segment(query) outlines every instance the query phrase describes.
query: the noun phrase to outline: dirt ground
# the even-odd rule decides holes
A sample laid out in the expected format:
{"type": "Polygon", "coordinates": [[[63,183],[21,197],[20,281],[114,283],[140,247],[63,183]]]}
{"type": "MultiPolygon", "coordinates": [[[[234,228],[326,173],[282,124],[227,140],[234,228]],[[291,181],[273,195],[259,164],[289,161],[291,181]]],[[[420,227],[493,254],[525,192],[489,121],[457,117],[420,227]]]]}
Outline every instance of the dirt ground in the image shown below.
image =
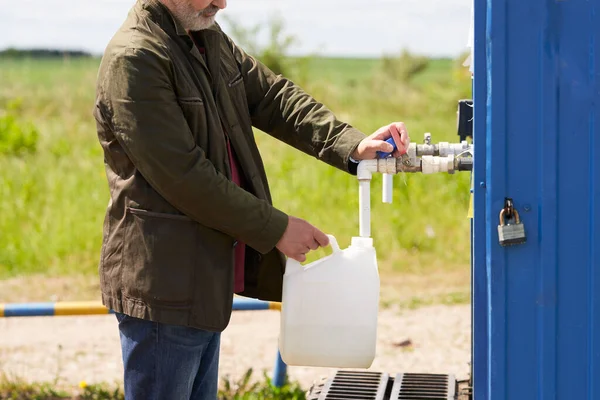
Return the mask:
{"type": "MultiPolygon", "coordinates": [[[[114,315],[101,316],[47,317],[0,318],[0,371],[30,381],[50,381],[63,385],[78,385],[81,381],[119,384],[122,380],[122,368],[118,332],[114,315]]],[[[380,313],[379,320],[377,356],[370,370],[393,373],[408,372],[443,373],[454,374],[459,380],[468,376],[471,346],[470,337],[470,305],[434,305],[411,310],[384,309],[380,313]]],[[[279,311],[239,311],[234,313],[230,325],[222,335],[220,374],[222,378],[238,379],[250,368],[254,369],[254,378],[260,379],[264,370],[271,372],[275,361],[279,323],[279,311]]],[[[320,368],[288,367],[290,379],[299,381],[307,390],[312,383],[330,375],[334,370],[320,368]]]]}

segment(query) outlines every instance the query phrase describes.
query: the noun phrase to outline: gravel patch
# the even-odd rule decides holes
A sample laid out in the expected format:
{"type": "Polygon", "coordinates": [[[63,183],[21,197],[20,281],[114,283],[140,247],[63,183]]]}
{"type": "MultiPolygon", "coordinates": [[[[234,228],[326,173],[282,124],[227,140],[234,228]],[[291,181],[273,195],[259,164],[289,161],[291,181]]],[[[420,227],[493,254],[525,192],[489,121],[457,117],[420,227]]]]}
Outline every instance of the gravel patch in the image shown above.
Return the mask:
{"type": "MultiPolygon", "coordinates": [[[[118,331],[114,315],[95,316],[0,318],[0,371],[30,381],[48,381],[68,385],[76,385],[83,381],[90,383],[102,382],[115,384],[122,381],[122,370],[118,331]]],[[[468,377],[471,347],[470,330],[470,305],[435,305],[412,310],[382,309],[379,319],[377,356],[370,370],[393,373],[406,372],[439,373],[453,374],[460,379],[468,377]]],[[[220,374],[221,378],[239,379],[249,368],[254,368],[254,379],[261,379],[263,371],[271,372],[275,361],[280,314],[276,311],[234,311],[230,325],[222,335],[220,374]]],[[[323,368],[288,367],[289,378],[299,382],[307,390],[312,383],[332,374],[335,370],[323,368]]]]}

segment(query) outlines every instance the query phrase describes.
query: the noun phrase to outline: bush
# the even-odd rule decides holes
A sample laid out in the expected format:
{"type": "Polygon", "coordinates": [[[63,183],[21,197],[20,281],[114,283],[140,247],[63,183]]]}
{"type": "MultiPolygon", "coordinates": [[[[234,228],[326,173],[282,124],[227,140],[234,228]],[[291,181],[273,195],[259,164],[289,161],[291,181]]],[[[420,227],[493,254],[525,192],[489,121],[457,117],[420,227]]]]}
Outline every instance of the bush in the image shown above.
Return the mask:
{"type": "Polygon", "coordinates": [[[228,379],[223,379],[223,383],[222,388],[219,392],[219,400],[269,400],[273,399],[284,400],[304,400],[306,396],[305,393],[298,384],[289,382],[280,388],[274,387],[270,378],[265,371],[263,375],[264,381],[251,383],[251,379],[253,371],[250,368],[238,382],[232,382],[228,379]]]}
{"type": "Polygon", "coordinates": [[[399,82],[409,83],[418,75],[424,71],[428,67],[430,59],[426,57],[414,55],[407,50],[404,50],[400,56],[394,57],[387,56],[382,58],[382,69],[385,75],[389,78],[399,82]]]}
{"type": "Polygon", "coordinates": [[[83,382],[79,385],[82,389],[82,393],[75,398],[78,400],[124,400],[125,397],[123,392],[117,387],[113,389],[110,389],[102,385],[96,384],[88,385],[83,382]]]}
{"type": "Polygon", "coordinates": [[[67,393],[53,389],[50,384],[32,383],[27,383],[20,380],[10,379],[0,373],[0,399],[5,400],[53,400],[66,399],[71,398],[67,393]]]}
{"type": "Polygon", "coordinates": [[[262,47],[257,45],[259,41],[258,37],[265,24],[258,24],[249,28],[243,26],[231,18],[224,17],[233,38],[239,46],[243,48],[247,53],[253,55],[275,73],[285,75],[289,72],[290,66],[286,56],[291,46],[297,42],[296,37],[284,34],[284,24],[282,19],[278,16],[272,16],[267,24],[268,30],[268,41],[266,45],[262,47]]]}
{"type": "Polygon", "coordinates": [[[21,108],[21,100],[14,100],[9,102],[5,111],[0,113],[0,154],[11,155],[21,155],[25,153],[35,153],[39,136],[39,132],[33,123],[24,120],[20,117],[19,112],[21,108]]]}

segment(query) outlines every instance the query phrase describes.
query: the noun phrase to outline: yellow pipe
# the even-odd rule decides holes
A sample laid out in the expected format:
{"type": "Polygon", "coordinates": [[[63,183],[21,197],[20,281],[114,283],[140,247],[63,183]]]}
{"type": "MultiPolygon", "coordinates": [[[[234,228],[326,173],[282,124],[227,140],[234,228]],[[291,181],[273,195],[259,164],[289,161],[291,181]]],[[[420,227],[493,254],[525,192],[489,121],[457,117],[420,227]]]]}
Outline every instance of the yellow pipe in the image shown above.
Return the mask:
{"type": "Polygon", "coordinates": [[[81,302],[59,302],[55,304],[55,311],[54,315],[58,316],[75,315],[83,315],[104,314],[108,314],[109,310],[100,302],[96,301],[83,301],[81,302]]]}
{"type": "Polygon", "coordinates": [[[0,303],[0,318],[3,317],[4,317],[4,304],[0,303]]]}
{"type": "Polygon", "coordinates": [[[281,303],[277,302],[269,302],[269,309],[272,310],[276,310],[281,311],[281,303]]]}

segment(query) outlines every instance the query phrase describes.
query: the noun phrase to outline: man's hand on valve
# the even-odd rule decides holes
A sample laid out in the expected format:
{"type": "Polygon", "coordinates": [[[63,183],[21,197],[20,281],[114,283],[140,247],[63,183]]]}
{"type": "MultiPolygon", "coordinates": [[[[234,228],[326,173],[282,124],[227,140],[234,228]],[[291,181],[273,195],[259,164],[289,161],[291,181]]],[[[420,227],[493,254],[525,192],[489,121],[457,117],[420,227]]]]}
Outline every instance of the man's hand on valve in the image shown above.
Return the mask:
{"type": "Polygon", "coordinates": [[[404,122],[395,122],[382,127],[375,132],[361,141],[357,148],[351,156],[351,158],[358,161],[368,159],[373,159],[377,158],[377,152],[379,151],[387,153],[393,151],[393,146],[385,141],[392,137],[396,145],[396,149],[391,156],[398,158],[407,152],[410,142],[410,138],[404,122]]]}

